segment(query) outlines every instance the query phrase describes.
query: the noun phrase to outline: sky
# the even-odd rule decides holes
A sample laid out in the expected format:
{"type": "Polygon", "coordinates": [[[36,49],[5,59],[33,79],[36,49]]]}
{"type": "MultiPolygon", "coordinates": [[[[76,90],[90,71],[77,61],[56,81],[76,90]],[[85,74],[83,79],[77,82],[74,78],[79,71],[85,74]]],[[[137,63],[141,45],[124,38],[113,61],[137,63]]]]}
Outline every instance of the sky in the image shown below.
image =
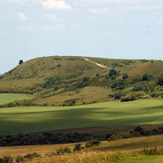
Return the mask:
{"type": "Polygon", "coordinates": [[[97,57],[112,58],[135,59],[163,59],[163,0],[0,0],[0,74],[2,74],[17,66],[20,59],[26,61],[33,58],[47,56],[53,56],[57,55],[62,56],[84,56],[97,57]]]}

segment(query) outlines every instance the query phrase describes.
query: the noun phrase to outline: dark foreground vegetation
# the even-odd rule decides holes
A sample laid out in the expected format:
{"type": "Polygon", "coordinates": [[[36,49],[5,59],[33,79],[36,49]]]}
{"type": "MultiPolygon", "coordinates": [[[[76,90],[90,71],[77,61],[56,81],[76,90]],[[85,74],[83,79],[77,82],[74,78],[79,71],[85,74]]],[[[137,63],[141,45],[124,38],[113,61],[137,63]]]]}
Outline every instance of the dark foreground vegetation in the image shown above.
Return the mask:
{"type": "MultiPolygon", "coordinates": [[[[149,130],[144,130],[142,127],[138,126],[134,129],[134,130],[127,133],[110,133],[104,134],[98,135],[100,134],[86,133],[59,133],[55,134],[53,133],[33,134],[24,134],[12,135],[0,136],[0,146],[10,146],[29,145],[34,145],[53,144],[60,144],[71,143],[84,142],[92,140],[95,140],[93,139],[100,141],[106,140],[110,141],[120,139],[124,139],[128,138],[145,136],[161,134],[163,133],[163,127],[159,127],[155,129],[149,130]]],[[[92,145],[91,143],[93,142],[89,142],[87,145],[87,147],[88,147],[92,145]]]]}

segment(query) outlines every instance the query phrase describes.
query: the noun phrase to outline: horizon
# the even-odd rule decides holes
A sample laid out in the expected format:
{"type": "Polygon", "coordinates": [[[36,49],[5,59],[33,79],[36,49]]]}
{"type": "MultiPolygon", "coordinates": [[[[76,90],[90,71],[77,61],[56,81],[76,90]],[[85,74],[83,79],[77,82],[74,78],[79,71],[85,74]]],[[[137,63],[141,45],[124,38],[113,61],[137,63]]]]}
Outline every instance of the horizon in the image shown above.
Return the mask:
{"type": "MultiPolygon", "coordinates": [[[[143,58],[137,59],[131,59],[117,58],[113,58],[99,57],[85,56],[73,56],[61,55],[63,56],[59,55],[55,55],[53,56],[60,57],[83,57],[92,58],[96,58],[111,59],[115,59],[119,60],[117,59],[124,60],[150,60],[148,61],[153,60],[155,60],[160,61],[158,60],[163,61],[160,59],[147,59],[143,58]]],[[[37,58],[50,57],[54,57],[52,56],[44,56],[40,57],[37,57],[29,59],[25,61],[23,59],[23,63],[37,58]]],[[[20,65],[18,63],[16,66],[3,73],[0,73],[0,76],[4,74],[18,66],[20,65]]],[[[19,63],[19,62],[20,61],[16,62],[19,63]]]]}

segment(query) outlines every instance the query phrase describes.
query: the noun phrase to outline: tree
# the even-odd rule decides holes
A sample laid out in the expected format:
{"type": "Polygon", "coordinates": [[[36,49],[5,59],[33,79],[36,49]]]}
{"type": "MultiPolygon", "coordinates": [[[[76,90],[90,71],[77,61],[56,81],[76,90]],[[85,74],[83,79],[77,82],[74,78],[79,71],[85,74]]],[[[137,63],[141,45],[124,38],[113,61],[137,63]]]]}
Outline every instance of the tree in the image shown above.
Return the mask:
{"type": "Polygon", "coordinates": [[[20,60],[19,63],[19,65],[23,63],[23,60],[20,60]]]}
{"type": "Polygon", "coordinates": [[[148,74],[144,74],[142,78],[143,82],[144,81],[148,80],[149,76],[148,78],[148,74]]]}

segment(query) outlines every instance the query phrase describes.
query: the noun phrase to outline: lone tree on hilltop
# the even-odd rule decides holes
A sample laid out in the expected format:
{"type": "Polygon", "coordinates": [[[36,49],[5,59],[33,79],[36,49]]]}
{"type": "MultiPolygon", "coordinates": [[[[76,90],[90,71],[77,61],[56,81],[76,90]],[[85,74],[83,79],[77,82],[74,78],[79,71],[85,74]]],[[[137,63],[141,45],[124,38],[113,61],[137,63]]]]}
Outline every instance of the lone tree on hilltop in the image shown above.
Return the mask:
{"type": "Polygon", "coordinates": [[[19,63],[19,65],[23,63],[23,60],[20,60],[19,63]]]}

